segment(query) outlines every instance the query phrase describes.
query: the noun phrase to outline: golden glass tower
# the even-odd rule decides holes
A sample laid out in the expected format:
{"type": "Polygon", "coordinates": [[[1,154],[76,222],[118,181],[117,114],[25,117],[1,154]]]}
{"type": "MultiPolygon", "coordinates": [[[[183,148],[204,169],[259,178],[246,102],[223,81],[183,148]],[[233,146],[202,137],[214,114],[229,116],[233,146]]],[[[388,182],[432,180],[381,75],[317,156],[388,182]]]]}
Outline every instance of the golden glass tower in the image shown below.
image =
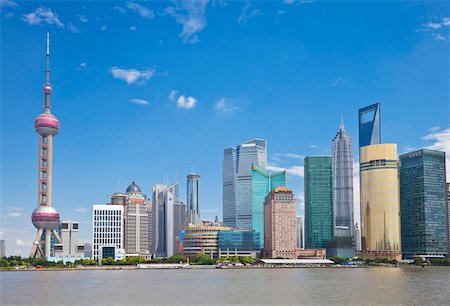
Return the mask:
{"type": "Polygon", "coordinates": [[[361,191],[361,207],[362,227],[361,231],[362,241],[363,256],[367,258],[385,258],[401,260],[400,211],[399,176],[399,164],[397,156],[397,144],[377,144],[365,146],[360,148],[360,169],[361,191]]]}

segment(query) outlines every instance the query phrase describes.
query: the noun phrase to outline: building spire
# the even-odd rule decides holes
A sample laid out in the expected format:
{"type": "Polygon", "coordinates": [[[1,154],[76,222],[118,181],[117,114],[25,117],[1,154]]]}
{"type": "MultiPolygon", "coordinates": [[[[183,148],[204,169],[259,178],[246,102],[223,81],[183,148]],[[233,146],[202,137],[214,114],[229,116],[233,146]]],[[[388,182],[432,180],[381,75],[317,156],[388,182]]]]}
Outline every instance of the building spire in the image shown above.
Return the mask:
{"type": "Polygon", "coordinates": [[[340,130],[344,130],[345,129],[344,125],[343,116],[341,116],[340,129],[340,130]]]}
{"type": "Polygon", "coordinates": [[[50,95],[52,91],[52,88],[50,84],[50,37],[49,32],[47,32],[46,49],[46,82],[43,89],[45,94],[45,113],[50,113],[50,95]]]}

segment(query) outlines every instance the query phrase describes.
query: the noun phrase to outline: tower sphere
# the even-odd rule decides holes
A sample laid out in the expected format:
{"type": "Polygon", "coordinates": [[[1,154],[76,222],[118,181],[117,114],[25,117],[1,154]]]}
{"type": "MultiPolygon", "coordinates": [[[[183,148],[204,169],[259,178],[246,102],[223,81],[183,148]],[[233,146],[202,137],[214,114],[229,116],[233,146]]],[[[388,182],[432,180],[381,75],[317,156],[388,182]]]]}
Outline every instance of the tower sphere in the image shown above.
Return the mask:
{"type": "Polygon", "coordinates": [[[59,122],[55,116],[49,113],[43,113],[38,116],[35,120],[34,126],[36,130],[36,132],[42,136],[53,135],[54,135],[58,134],[60,126],[59,122]]]}
{"type": "Polygon", "coordinates": [[[60,222],[60,217],[58,212],[55,208],[47,206],[40,206],[34,210],[32,214],[32,222],[34,226],[38,229],[51,229],[49,230],[56,228],[60,222]]]}
{"type": "Polygon", "coordinates": [[[46,84],[45,84],[43,88],[44,93],[47,94],[51,94],[52,92],[52,87],[50,85],[46,84]]]}

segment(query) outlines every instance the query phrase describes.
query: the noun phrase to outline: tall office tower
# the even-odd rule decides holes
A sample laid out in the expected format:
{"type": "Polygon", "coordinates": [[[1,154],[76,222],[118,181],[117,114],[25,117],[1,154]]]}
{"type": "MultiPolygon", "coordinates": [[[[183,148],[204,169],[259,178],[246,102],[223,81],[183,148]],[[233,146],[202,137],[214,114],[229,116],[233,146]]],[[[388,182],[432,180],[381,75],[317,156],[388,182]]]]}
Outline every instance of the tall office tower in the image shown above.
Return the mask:
{"type": "Polygon", "coordinates": [[[380,117],[381,119],[380,110],[380,103],[375,103],[375,104],[359,109],[359,146],[360,148],[368,145],[379,144],[381,143],[381,132],[380,117]]]}
{"type": "Polygon", "coordinates": [[[450,183],[447,183],[447,213],[448,211],[447,220],[447,231],[448,243],[447,241],[448,246],[448,250],[447,257],[449,257],[450,259],[450,183]]]}
{"type": "Polygon", "coordinates": [[[169,187],[168,186],[159,184],[152,187],[152,202],[151,206],[152,212],[152,220],[151,224],[152,228],[151,235],[152,233],[152,242],[150,250],[152,257],[156,255],[159,248],[159,226],[160,220],[159,216],[160,214],[159,209],[161,206],[159,194],[169,187]]]}
{"type": "Polygon", "coordinates": [[[152,249],[153,242],[152,241],[153,234],[152,233],[153,226],[152,209],[152,203],[149,198],[147,201],[146,207],[148,222],[148,243],[149,255],[151,258],[153,254],[152,249]]]}
{"type": "Polygon", "coordinates": [[[30,253],[30,257],[49,257],[51,250],[51,236],[54,235],[60,244],[61,240],[55,229],[59,225],[60,220],[58,211],[52,207],[52,168],[53,136],[59,133],[60,124],[56,117],[51,114],[50,97],[52,90],[50,83],[50,52],[49,33],[47,33],[46,64],[46,81],[43,89],[45,97],[44,113],[39,115],[35,120],[34,125],[36,131],[39,135],[39,153],[38,162],[39,166],[38,189],[38,207],[32,212],[32,223],[37,229],[37,234],[30,253]],[[41,247],[41,243],[44,243],[44,252],[41,247]]]}
{"type": "Polygon", "coordinates": [[[54,257],[79,258],[84,258],[85,244],[78,242],[79,226],[79,221],[66,220],[61,222],[61,237],[62,243],[54,245],[54,257]]]}
{"type": "Polygon", "coordinates": [[[341,121],[340,128],[332,142],[332,161],[333,185],[334,218],[335,226],[344,226],[348,228],[351,236],[353,236],[353,230],[354,224],[353,220],[354,216],[353,209],[354,202],[353,201],[353,147],[351,138],[345,129],[343,121],[341,121]]]}
{"type": "Polygon", "coordinates": [[[200,180],[200,176],[194,173],[192,173],[187,176],[187,203],[186,207],[187,209],[186,216],[186,220],[187,224],[197,225],[201,225],[200,216],[199,196],[200,194],[199,190],[200,180]]]}
{"type": "Polygon", "coordinates": [[[280,257],[296,259],[297,231],[296,201],[292,190],[286,187],[277,187],[270,192],[266,197],[264,205],[264,251],[266,257],[273,258],[280,257]]]}
{"type": "Polygon", "coordinates": [[[3,240],[0,240],[0,258],[6,257],[6,251],[5,240],[1,239],[3,240]]]}
{"type": "Polygon", "coordinates": [[[124,218],[125,222],[125,249],[127,254],[146,257],[150,256],[150,249],[148,244],[149,240],[148,231],[148,211],[147,213],[148,202],[145,195],[141,191],[140,187],[133,181],[128,187],[125,194],[126,196],[126,201],[124,218]]]}
{"type": "Polygon", "coordinates": [[[445,256],[448,251],[447,226],[446,227],[447,219],[445,152],[424,149],[409,153],[400,155],[400,200],[401,234],[402,249],[403,257],[411,258],[418,255],[431,256],[445,256]]]}
{"type": "Polygon", "coordinates": [[[179,200],[178,185],[178,181],[164,189],[157,194],[158,216],[158,239],[156,253],[157,256],[169,257],[178,253],[177,242],[184,227],[185,221],[185,205],[179,200]]]}
{"type": "Polygon", "coordinates": [[[304,228],[303,217],[297,216],[297,247],[300,248],[304,248],[304,228]]]}
{"type": "Polygon", "coordinates": [[[325,248],[328,242],[332,240],[334,235],[333,202],[333,187],[332,164],[332,156],[309,156],[304,159],[304,168],[305,220],[305,248],[325,248]]]}
{"type": "Polygon", "coordinates": [[[267,165],[267,144],[265,140],[259,139],[253,139],[234,147],[224,149],[223,170],[223,210],[224,226],[236,228],[248,229],[252,229],[252,164],[266,171],[267,165]]]}
{"type": "Polygon", "coordinates": [[[286,186],[287,184],[286,171],[283,171],[271,174],[265,170],[255,165],[252,165],[251,178],[251,186],[252,208],[251,217],[252,215],[252,229],[259,233],[260,233],[260,248],[264,248],[264,204],[265,198],[271,190],[272,190],[276,187],[286,186]]]}
{"type": "Polygon", "coordinates": [[[397,144],[377,144],[375,145],[370,145],[360,148],[360,169],[361,199],[360,203],[361,207],[361,227],[362,245],[363,257],[372,258],[380,257],[401,260],[400,220],[400,203],[397,150],[397,144]]]}
{"type": "Polygon", "coordinates": [[[119,257],[118,255],[122,253],[125,257],[124,242],[124,228],[123,223],[124,209],[124,205],[93,205],[93,234],[92,239],[93,255],[93,259],[100,259],[107,256],[103,256],[102,252],[104,248],[114,248],[115,259],[119,257]]]}

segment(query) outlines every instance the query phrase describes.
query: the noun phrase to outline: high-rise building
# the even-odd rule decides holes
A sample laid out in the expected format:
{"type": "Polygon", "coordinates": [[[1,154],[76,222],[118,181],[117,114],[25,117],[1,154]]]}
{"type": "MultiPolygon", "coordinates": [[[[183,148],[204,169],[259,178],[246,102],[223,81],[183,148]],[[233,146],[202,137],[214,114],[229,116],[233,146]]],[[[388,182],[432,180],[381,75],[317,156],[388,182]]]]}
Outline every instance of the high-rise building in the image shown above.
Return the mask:
{"type": "Polygon", "coordinates": [[[355,224],[354,233],[354,247],[355,251],[360,252],[362,250],[361,241],[361,232],[358,223],[355,224]]]}
{"type": "Polygon", "coordinates": [[[286,187],[277,187],[270,192],[266,197],[264,205],[264,255],[270,258],[282,257],[296,259],[297,232],[297,227],[296,204],[293,191],[286,187]]]}
{"type": "Polygon", "coordinates": [[[49,33],[47,33],[46,64],[46,81],[43,89],[45,97],[44,113],[39,115],[35,120],[34,125],[36,131],[39,135],[39,152],[38,163],[39,167],[38,186],[38,207],[32,212],[32,223],[37,229],[37,234],[30,253],[30,257],[50,257],[51,253],[51,236],[54,235],[60,244],[61,240],[55,229],[60,222],[59,212],[52,206],[52,174],[53,140],[53,136],[59,133],[60,124],[57,118],[51,114],[50,97],[52,90],[50,83],[50,52],[49,33]],[[40,244],[44,244],[44,249],[43,251],[40,244]]]}
{"type": "Polygon", "coordinates": [[[186,206],[187,210],[186,215],[186,220],[187,224],[199,225],[201,224],[200,215],[199,197],[200,195],[200,176],[194,173],[192,173],[187,176],[187,202],[186,206]]]}
{"type": "Polygon", "coordinates": [[[437,256],[445,256],[448,251],[447,226],[446,179],[445,152],[423,149],[406,154],[400,155],[400,200],[401,232],[402,252],[404,257],[410,258],[419,255],[436,257],[437,256]]]}
{"type": "Polygon", "coordinates": [[[304,226],[303,217],[297,216],[297,247],[303,249],[304,247],[304,226]]]}
{"type": "Polygon", "coordinates": [[[159,184],[152,187],[152,202],[151,206],[152,212],[152,219],[151,226],[152,228],[151,233],[152,237],[151,242],[150,252],[152,256],[156,255],[159,248],[159,235],[160,217],[159,219],[160,212],[160,208],[162,205],[163,198],[158,195],[169,187],[166,185],[159,184]]]}
{"type": "Polygon", "coordinates": [[[381,143],[381,126],[380,103],[376,103],[359,109],[359,146],[360,148],[368,145],[379,144],[381,143]]]}
{"type": "Polygon", "coordinates": [[[125,202],[126,203],[124,216],[125,226],[125,250],[128,255],[132,255],[146,257],[150,256],[149,238],[148,211],[147,212],[148,205],[148,201],[138,185],[133,181],[128,187],[125,194],[126,197],[125,202]]]}
{"type": "Polygon", "coordinates": [[[107,247],[114,250],[114,259],[120,258],[119,254],[123,254],[125,257],[124,240],[124,224],[123,220],[124,216],[124,205],[106,205],[93,205],[93,234],[92,239],[93,255],[93,259],[105,258],[110,256],[103,256],[102,252],[104,247],[107,247]]]}
{"type": "Polygon", "coordinates": [[[224,149],[223,170],[223,211],[224,225],[229,227],[245,229],[252,229],[252,164],[266,171],[267,163],[267,144],[265,140],[259,139],[253,139],[234,147],[224,149]]]}
{"type": "Polygon", "coordinates": [[[85,244],[78,242],[79,226],[79,221],[66,220],[61,222],[60,228],[61,228],[61,236],[62,243],[56,243],[54,246],[54,257],[75,258],[84,258],[85,244]]]}
{"type": "Polygon", "coordinates": [[[0,241],[0,258],[6,257],[6,250],[5,241],[6,240],[2,239],[0,241]]]}
{"type": "Polygon", "coordinates": [[[398,169],[397,148],[397,144],[377,144],[365,146],[360,148],[360,169],[361,199],[360,203],[361,207],[361,232],[363,257],[374,258],[380,257],[401,260],[400,217],[399,173],[398,169]]]}
{"type": "Polygon", "coordinates": [[[447,231],[448,243],[447,241],[448,247],[448,251],[447,255],[450,259],[450,183],[447,183],[447,214],[448,212],[447,219],[447,231]]]}
{"type": "MultiPolygon", "coordinates": [[[[186,215],[185,210],[185,204],[180,201],[178,190],[178,182],[177,182],[160,191],[157,195],[158,227],[158,236],[156,254],[158,256],[170,257],[178,253],[177,241],[179,240],[180,234],[183,230],[186,215]]],[[[155,191],[158,188],[154,188],[155,191]]]]}
{"type": "Polygon", "coordinates": [[[353,147],[351,138],[345,129],[343,121],[341,121],[340,128],[332,142],[332,163],[333,183],[334,221],[336,226],[347,226],[350,230],[350,234],[353,235],[353,220],[354,216],[353,211],[353,147]]]}
{"type": "Polygon", "coordinates": [[[251,186],[252,208],[251,214],[252,218],[252,229],[259,233],[260,233],[260,248],[264,248],[264,204],[265,198],[271,190],[277,187],[286,186],[287,182],[286,175],[286,171],[283,171],[275,173],[269,173],[265,170],[255,165],[252,165],[251,178],[251,186]]]}
{"type": "Polygon", "coordinates": [[[332,164],[332,156],[309,156],[304,159],[305,217],[305,247],[309,249],[325,248],[328,242],[332,240],[334,235],[333,202],[333,187],[332,164]]]}

